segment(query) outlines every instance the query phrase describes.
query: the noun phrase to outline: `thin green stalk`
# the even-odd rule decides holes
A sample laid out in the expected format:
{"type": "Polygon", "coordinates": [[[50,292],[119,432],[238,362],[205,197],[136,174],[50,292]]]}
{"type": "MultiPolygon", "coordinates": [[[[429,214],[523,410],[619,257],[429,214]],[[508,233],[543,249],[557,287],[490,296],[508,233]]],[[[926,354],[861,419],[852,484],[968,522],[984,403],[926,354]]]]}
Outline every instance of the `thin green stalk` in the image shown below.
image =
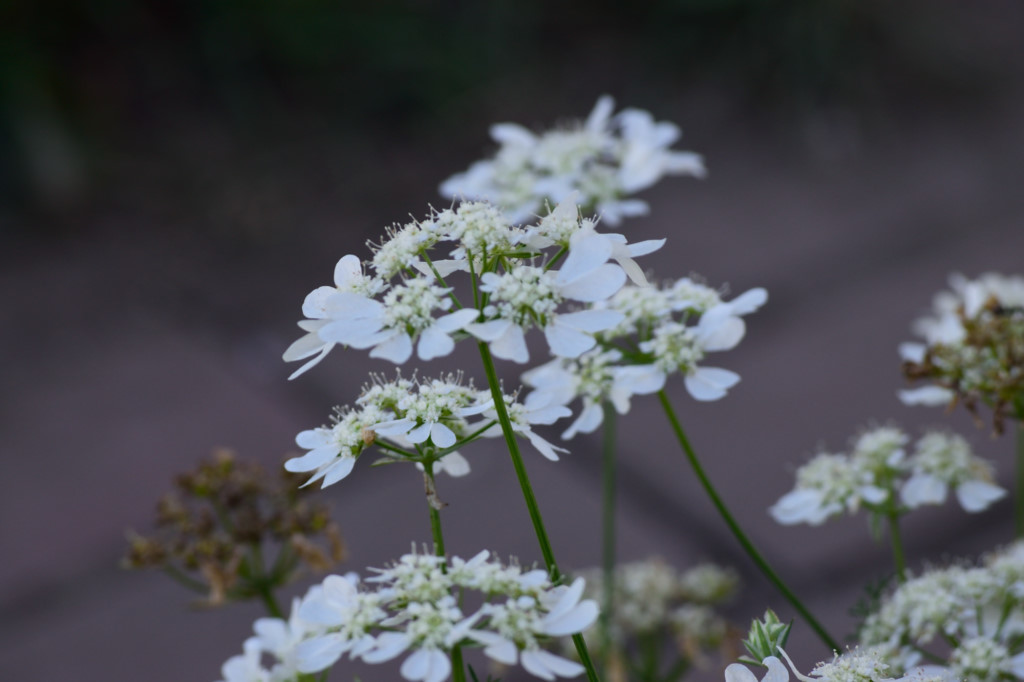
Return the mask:
{"type": "Polygon", "coordinates": [[[889,526],[891,543],[897,578],[900,583],[906,582],[906,565],[901,533],[899,525],[899,514],[895,511],[890,511],[887,515],[889,526]]]}
{"type": "Polygon", "coordinates": [[[838,644],[775,572],[760,554],[737,523],[706,475],[677,418],[665,391],[658,391],[659,399],[680,444],[695,473],[717,510],[740,544],[759,569],[800,614],[827,646],[834,651],[842,651],[838,644]]]}
{"type": "Polygon", "coordinates": [[[1024,421],[1020,421],[1024,416],[1018,415],[1016,434],[1016,466],[1015,515],[1015,537],[1020,538],[1024,537],[1024,421]]]}
{"type": "Polygon", "coordinates": [[[265,580],[261,580],[256,586],[260,597],[264,604],[268,612],[273,618],[284,619],[283,613],[278,605],[270,585],[265,580]]]}
{"type": "MultiPolygon", "coordinates": [[[[538,541],[547,570],[552,580],[559,580],[561,576],[543,522],[521,455],[504,400],[494,363],[489,348],[485,342],[479,342],[478,346],[498,418],[504,437],[538,541]]],[[[589,682],[598,682],[598,677],[585,642],[581,634],[574,634],[572,638],[579,658],[586,671],[589,682]]]]}
{"type": "Polygon", "coordinates": [[[457,645],[453,648],[451,657],[452,669],[452,676],[453,682],[466,682],[465,668],[462,654],[461,645],[457,645]]]}
{"type": "Polygon", "coordinates": [[[425,491],[427,499],[433,540],[434,544],[434,552],[436,556],[443,557],[446,555],[439,511],[436,505],[437,496],[433,472],[433,462],[424,463],[424,477],[425,491]]]}
{"type": "Polygon", "coordinates": [[[602,461],[603,465],[602,550],[603,599],[600,617],[601,655],[601,668],[606,672],[611,648],[611,623],[614,611],[616,544],[615,510],[616,506],[615,463],[616,431],[616,413],[609,401],[602,405],[604,414],[603,427],[602,461]]]}

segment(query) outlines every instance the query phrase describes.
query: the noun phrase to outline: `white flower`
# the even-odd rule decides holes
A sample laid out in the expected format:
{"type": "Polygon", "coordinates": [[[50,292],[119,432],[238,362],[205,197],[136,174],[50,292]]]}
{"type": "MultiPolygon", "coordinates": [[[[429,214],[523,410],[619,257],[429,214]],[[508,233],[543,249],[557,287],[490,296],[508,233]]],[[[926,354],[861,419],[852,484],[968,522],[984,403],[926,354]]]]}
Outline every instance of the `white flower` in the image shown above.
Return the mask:
{"type": "Polygon", "coordinates": [[[980,512],[1007,494],[1005,490],[992,483],[992,472],[990,464],[972,454],[969,444],[960,436],[938,432],[930,432],[917,441],[915,453],[911,459],[912,474],[901,489],[901,499],[904,504],[912,508],[927,504],[941,504],[946,500],[949,487],[953,487],[961,507],[968,512],[980,512]]]}
{"type": "Polygon", "coordinates": [[[623,358],[618,350],[605,351],[600,349],[592,349],[574,359],[559,358],[524,373],[522,377],[524,383],[536,389],[533,393],[548,395],[548,402],[556,404],[567,404],[578,396],[583,398],[583,406],[577,418],[562,435],[562,439],[571,439],[578,433],[591,433],[603,423],[603,404],[606,400],[611,402],[619,414],[628,413],[632,396],[654,393],[664,387],[665,375],[652,365],[619,366],[615,364],[623,358]]]}
{"type": "Polygon", "coordinates": [[[542,327],[552,354],[562,357],[575,357],[597,345],[593,334],[610,328],[622,320],[622,315],[614,311],[593,309],[564,313],[557,312],[559,307],[566,300],[592,303],[605,300],[621,287],[627,277],[620,266],[606,262],[613,254],[613,244],[592,232],[580,232],[573,235],[565,261],[557,273],[534,266],[521,265],[504,274],[484,273],[480,289],[490,295],[490,303],[484,311],[488,321],[466,325],[465,330],[489,344],[491,352],[497,357],[523,363],[529,359],[523,330],[534,324],[542,327]]]}
{"type": "Polygon", "coordinates": [[[443,196],[488,200],[501,208],[510,222],[519,223],[541,210],[545,202],[561,203],[575,191],[583,204],[597,210],[607,224],[616,225],[622,217],[646,214],[648,206],[644,201],[625,198],[629,194],[647,188],[667,174],[703,177],[704,167],[699,155],[669,149],[679,137],[679,129],[671,123],[655,122],[649,113],[634,109],[625,110],[613,118],[614,100],[604,95],[598,101],[586,120],[539,134],[512,123],[497,124],[490,128],[491,136],[501,147],[492,159],[476,162],[469,169],[446,180],[439,188],[443,196]]]}
{"type": "Polygon", "coordinates": [[[310,451],[301,456],[287,460],[285,464],[285,470],[298,473],[317,472],[303,486],[307,486],[323,478],[322,488],[334,484],[349,475],[353,469],[358,456],[367,445],[368,438],[367,424],[362,413],[350,411],[340,414],[332,427],[321,427],[300,432],[296,437],[296,444],[310,451]]]}
{"type": "Polygon", "coordinates": [[[486,618],[486,629],[473,629],[466,631],[466,636],[485,645],[484,654],[502,664],[513,665],[519,660],[529,673],[546,680],[553,680],[557,677],[573,677],[585,671],[581,665],[540,649],[537,637],[560,637],[579,633],[588,628],[597,620],[598,606],[593,600],[581,600],[585,585],[583,579],[577,578],[570,587],[556,587],[540,594],[538,598],[523,596],[500,605],[486,604],[477,616],[486,618]]]}
{"type": "Polygon", "coordinates": [[[861,469],[843,454],[820,453],[797,471],[797,480],[795,489],[784,496],[768,510],[777,522],[786,525],[801,523],[819,525],[832,516],[839,514],[845,509],[850,512],[856,511],[863,503],[880,504],[888,498],[888,492],[876,485],[870,472],[861,469]]]}
{"type": "Polygon", "coordinates": [[[257,643],[262,651],[270,654],[276,658],[277,662],[271,670],[271,677],[273,681],[294,679],[299,672],[298,665],[297,646],[306,638],[319,634],[319,628],[316,624],[308,622],[300,616],[303,599],[294,598],[288,621],[278,618],[260,618],[255,621],[253,627],[255,635],[251,640],[257,643]]]}
{"type": "Polygon", "coordinates": [[[359,258],[353,255],[346,255],[339,260],[335,267],[334,276],[335,287],[320,287],[308,294],[303,304],[303,314],[309,318],[298,323],[301,328],[308,333],[290,345],[283,355],[283,359],[287,362],[295,361],[315,356],[291,375],[288,379],[293,379],[320,362],[336,344],[321,337],[319,331],[330,322],[328,311],[328,301],[331,296],[339,292],[347,292],[369,296],[373,296],[384,287],[383,281],[363,276],[359,258]]]}
{"type": "Polygon", "coordinates": [[[220,682],[271,682],[270,672],[261,666],[261,649],[258,640],[251,638],[243,643],[244,654],[234,656],[224,663],[221,670],[223,678],[220,682]]]}
{"type": "MultiPolygon", "coordinates": [[[[571,410],[553,399],[550,394],[531,392],[522,403],[515,401],[514,396],[505,396],[506,407],[513,432],[528,439],[533,446],[544,456],[551,461],[558,461],[558,452],[564,453],[569,451],[554,445],[532,431],[532,425],[549,425],[561,418],[571,416],[571,410]]],[[[496,424],[482,434],[486,437],[499,437],[502,433],[500,425],[496,424]]],[[[497,412],[493,406],[483,414],[490,419],[497,419],[497,412]]]]}
{"type": "MultiPolygon", "coordinates": [[[[760,682],[788,682],[789,678],[789,673],[784,664],[776,656],[770,656],[761,661],[767,668],[766,674],[761,678],[760,682]]],[[[757,677],[744,665],[737,663],[732,663],[725,669],[725,682],[758,682],[757,677]]]]}
{"type": "Polygon", "coordinates": [[[296,647],[297,668],[300,672],[311,673],[327,669],[346,653],[358,657],[375,647],[378,640],[369,632],[382,621],[386,614],[381,607],[381,599],[377,594],[359,591],[358,578],[354,573],[345,576],[329,575],[321,585],[315,586],[308,593],[299,609],[299,616],[306,621],[320,625],[326,632],[305,640],[296,647]]]}
{"type": "Polygon", "coordinates": [[[326,302],[327,316],[332,320],[318,330],[321,339],[359,349],[372,348],[370,356],[386,359],[397,364],[405,363],[412,354],[414,339],[419,338],[416,348],[419,359],[428,360],[450,354],[455,344],[451,336],[477,318],[477,310],[463,309],[434,318],[432,313],[436,310],[448,311],[452,303],[447,297],[448,291],[424,277],[417,277],[392,287],[381,302],[356,294],[340,293],[331,295],[326,302]]]}

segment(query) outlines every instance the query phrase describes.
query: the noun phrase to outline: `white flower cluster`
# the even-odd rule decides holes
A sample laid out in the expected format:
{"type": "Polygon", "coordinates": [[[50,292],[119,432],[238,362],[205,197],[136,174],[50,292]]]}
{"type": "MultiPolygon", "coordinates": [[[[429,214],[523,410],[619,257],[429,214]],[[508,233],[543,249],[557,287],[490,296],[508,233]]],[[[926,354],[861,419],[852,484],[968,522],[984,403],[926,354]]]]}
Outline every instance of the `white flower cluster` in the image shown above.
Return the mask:
{"type": "MultiPolygon", "coordinates": [[[[637,639],[667,631],[674,632],[682,643],[708,648],[720,644],[726,635],[727,623],[714,607],[730,599],[736,592],[739,580],[733,571],[713,564],[702,564],[680,572],[658,558],[616,565],[615,571],[614,604],[610,633],[614,647],[624,650],[637,639]]],[[[585,572],[590,597],[600,600],[604,583],[600,570],[592,569],[585,572]]],[[[594,633],[588,639],[588,645],[600,646],[594,633]]]]}
{"type": "Polygon", "coordinates": [[[228,661],[224,667],[225,682],[284,682],[302,674],[318,673],[333,666],[342,656],[372,664],[382,663],[408,653],[399,670],[403,678],[410,681],[441,682],[451,674],[451,652],[455,646],[482,646],[485,655],[504,665],[521,664],[529,673],[546,680],[575,676],[584,671],[583,666],[540,648],[550,639],[580,633],[595,621],[599,610],[595,601],[582,599],[585,583],[579,578],[570,585],[553,585],[544,570],[524,570],[515,565],[503,565],[484,551],[468,560],[410,553],[386,569],[371,569],[377,574],[362,583],[355,574],[329,576],[295,605],[289,622],[263,618],[256,623],[257,636],[245,642],[245,654],[228,661]],[[484,602],[470,614],[463,613],[463,598],[472,591],[484,602]],[[270,672],[260,665],[260,653],[270,653],[280,662],[270,672]]]}
{"type": "Polygon", "coordinates": [[[562,434],[565,439],[596,430],[603,422],[603,403],[610,402],[620,415],[629,412],[631,396],[655,393],[663,388],[669,373],[680,372],[691,396],[700,401],[720,400],[739,380],[740,376],[731,371],[702,365],[707,353],[733,349],[745,335],[743,316],[758,309],[768,298],[764,289],[754,288],[727,302],[713,289],[687,278],[657,287],[627,284],[608,300],[600,304],[600,308],[620,315],[621,322],[599,334],[600,346],[572,358],[562,357],[527,372],[522,378],[525,384],[550,397],[551,401],[567,404],[578,397],[582,399],[582,408],[574,423],[562,434]]]}
{"type": "Polygon", "coordinates": [[[902,343],[899,348],[906,374],[911,380],[932,379],[932,384],[899,392],[900,400],[909,405],[949,405],[959,394],[971,408],[979,397],[998,411],[1005,407],[1014,410],[1014,402],[1024,390],[1024,277],[987,273],[972,281],[959,274],[950,276],[951,290],[935,295],[932,313],[917,320],[913,328],[925,343],[902,343]]]}
{"type": "MultiPolygon", "coordinates": [[[[964,679],[953,674],[950,670],[936,666],[923,666],[915,668],[898,678],[892,676],[893,668],[886,659],[883,647],[870,647],[856,648],[834,656],[831,661],[818,662],[809,676],[800,674],[785,651],[780,648],[780,653],[784,656],[794,675],[801,682],[957,682],[964,679]]],[[[789,671],[780,659],[775,656],[769,656],[761,663],[767,667],[767,672],[760,682],[789,682],[789,671]]],[[[747,667],[734,662],[725,669],[725,682],[758,682],[756,677],[747,667]]]]}
{"type": "Polygon", "coordinates": [[[574,192],[578,192],[583,205],[598,212],[606,224],[617,225],[623,217],[647,214],[649,208],[645,202],[625,197],[654,185],[665,175],[686,175],[701,177],[705,175],[703,160],[698,154],[669,149],[680,137],[680,129],[670,122],[656,122],[648,111],[626,109],[613,116],[614,102],[610,96],[602,96],[585,122],[578,122],[537,135],[517,124],[505,123],[491,126],[491,137],[501,146],[493,158],[476,162],[467,171],[455,175],[441,184],[442,196],[488,201],[500,207],[512,223],[524,222],[543,209],[545,202],[560,203],[574,192]]]}
{"type": "MultiPolygon", "coordinates": [[[[470,464],[455,448],[478,438],[502,435],[490,391],[477,391],[458,374],[430,380],[407,379],[399,376],[392,381],[377,377],[366,386],[353,407],[338,409],[331,425],[303,431],[296,436],[296,443],[309,451],[284,463],[287,471],[314,474],[304,485],[323,480],[322,488],[334,484],[349,475],[362,451],[375,444],[384,448],[382,454],[394,461],[413,461],[422,467],[428,461],[434,472],[441,471],[453,476],[469,474],[470,464]],[[481,420],[469,422],[473,416],[482,416],[481,420]]],[[[543,396],[530,396],[520,404],[512,394],[504,398],[514,433],[528,439],[547,459],[558,460],[556,451],[565,452],[533,432],[532,425],[547,425],[572,413],[565,406],[546,403],[543,396]]]]}
{"type": "Polygon", "coordinates": [[[343,256],[335,268],[335,287],[319,287],[306,297],[300,328],[308,332],[285,351],[285,361],[308,360],[292,377],[314,366],[336,345],[370,350],[370,355],[403,365],[415,351],[422,361],[451,354],[457,339],[472,336],[487,343],[495,356],[524,364],[529,358],[524,333],[532,327],[541,327],[553,355],[573,358],[596,346],[594,334],[619,325],[623,315],[610,309],[578,309],[580,303],[599,304],[618,291],[630,276],[643,278],[633,258],[658,249],[665,240],[655,240],[631,245],[620,235],[597,233],[594,222],[580,218],[573,194],[536,225],[523,228],[511,226],[490,204],[470,202],[434,214],[427,220],[392,229],[375,251],[368,276],[356,255],[343,256]],[[444,279],[455,272],[470,273],[475,307],[462,307],[444,279]],[[443,258],[432,260],[429,251],[447,242],[451,247],[443,258]]]}
{"type": "Polygon", "coordinates": [[[887,426],[867,430],[854,440],[851,454],[820,453],[796,472],[796,487],[768,510],[777,522],[788,525],[800,523],[819,525],[829,518],[845,511],[853,513],[863,506],[875,512],[893,511],[898,513],[924,505],[945,503],[950,487],[954,490],[961,507],[968,512],[981,512],[1007,492],[993,483],[992,466],[972,453],[968,443],[960,436],[939,431],[929,431],[917,441],[910,457],[904,451],[910,437],[898,428],[887,426]]]}
{"type": "Polygon", "coordinates": [[[902,584],[884,599],[879,609],[868,617],[860,633],[862,643],[879,648],[893,667],[923,676],[944,676],[971,682],[993,682],[1000,679],[1024,679],[1024,546],[1018,542],[987,557],[980,566],[957,565],[928,571],[902,584]],[[935,660],[948,660],[945,666],[933,665],[935,660]]]}

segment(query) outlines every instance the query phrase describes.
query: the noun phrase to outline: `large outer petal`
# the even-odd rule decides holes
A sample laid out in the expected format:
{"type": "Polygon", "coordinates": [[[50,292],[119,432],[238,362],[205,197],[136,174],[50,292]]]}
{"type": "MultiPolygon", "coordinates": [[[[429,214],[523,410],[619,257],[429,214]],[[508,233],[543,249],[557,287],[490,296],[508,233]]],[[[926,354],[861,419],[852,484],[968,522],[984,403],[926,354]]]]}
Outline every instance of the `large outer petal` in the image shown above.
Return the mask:
{"type": "Polygon", "coordinates": [[[559,283],[561,295],[567,298],[583,302],[594,302],[606,300],[618,291],[625,282],[627,278],[626,274],[618,264],[604,263],[572,279],[559,283]]]}
{"type": "Polygon", "coordinates": [[[741,376],[728,370],[717,368],[699,367],[684,377],[684,383],[688,391],[694,399],[701,401],[712,401],[720,399],[726,395],[727,390],[739,382],[741,376]]]}
{"type": "Polygon", "coordinates": [[[1006,495],[1006,490],[993,484],[984,481],[974,480],[961,483],[955,490],[956,495],[961,506],[965,511],[973,513],[982,511],[987,508],[993,503],[1006,495]]]}

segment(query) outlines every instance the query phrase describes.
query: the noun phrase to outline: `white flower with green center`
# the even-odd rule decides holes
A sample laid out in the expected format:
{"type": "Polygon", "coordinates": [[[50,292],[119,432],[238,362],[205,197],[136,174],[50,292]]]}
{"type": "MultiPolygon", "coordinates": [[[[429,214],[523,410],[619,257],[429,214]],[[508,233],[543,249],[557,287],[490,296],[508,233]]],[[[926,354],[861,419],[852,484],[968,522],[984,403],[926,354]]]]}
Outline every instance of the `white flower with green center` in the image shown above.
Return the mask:
{"type": "Polygon", "coordinates": [[[858,648],[834,657],[831,662],[822,662],[817,664],[811,674],[811,678],[797,674],[798,678],[805,682],[883,682],[893,679],[887,674],[890,667],[884,660],[879,650],[870,648],[858,648]]]}
{"type": "Polygon", "coordinates": [[[550,403],[567,404],[577,397],[582,397],[583,406],[575,421],[562,435],[562,439],[571,439],[578,433],[591,433],[603,423],[603,403],[609,400],[619,414],[627,414],[630,409],[631,396],[654,393],[664,386],[664,375],[648,365],[624,366],[618,364],[623,356],[618,350],[606,351],[596,347],[574,359],[557,359],[526,372],[522,377],[524,383],[537,390],[533,392],[548,395],[550,403]]]}
{"type": "Polygon", "coordinates": [[[303,486],[307,486],[323,478],[322,488],[332,485],[350,474],[354,467],[357,457],[373,439],[371,428],[373,421],[379,414],[375,411],[368,413],[364,411],[346,411],[339,413],[331,427],[321,427],[301,432],[296,436],[296,444],[310,451],[301,456],[287,460],[284,465],[286,470],[299,473],[316,472],[303,486]]]}
{"type": "Polygon", "coordinates": [[[819,525],[830,517],[841,513],[844,509],[850,512],[856,511],[862,503],[879,504],[887,500],[888,492],[874,484],[872,474],[857,469],[847,456],[840,454],[820,453],[797,471],[796,487],[768,510],[778,523],[789,525],[800,523],[819,525]]]}
{"type": "Polygon", "coordinates": [[[394,286],[386,293],[382,303],[356,294],[341,293],[333,295],[327,301],[327,314],[331,321],[318,330],[320,337],[328,341],[359,349],[372,348],[370,356],[386,359],[398,364],[406,362],[412,354],[414,341],[418,340],[416,347],[418,358],[426,360],[449,355],[456,345],[451,336],[477,318],[477,310],[463,309],[434,318],[434,311],[448,311],[452,304],[448,291],[424,277],[416,277],[394,286]]]}
{"type": "Polygon", "coordinates": [[[402,677],[413,682],[443,682],[451,672],[451,664],[447,651],[462,638],[462,630],[456,627],[464,618],[453,596],[447,595],[434,602],[409,602],[398,615],[385,621],[384,625],[399,629],[382,633],[378,638],[375,648],[362,655],[362,659],[369,663],[378,663],[390,660],[410,649],[415,649],[405,660],[400,669],[402,677]]]}
{"type": "Polygon", "coordinates": [[[412,444],[418,445],[430,441],[437,448],[449,448],[469,433],[465,417],[478,414],[486,409],[486,404],[481,404],[478,399],[480,394],[470,386],[462,386],[459,376],[451,375],[447,378],[435,379],[406,387],[406,391],[385,403],[395,416],[370,426],[377,434],[392,439],[400,437],[412,444]]]}
{"type": "Polygon", "coordinates": [[[318,625],[326,631],[309,638],[298,644],[295,651],[298,671],[305,673],[315,673],[327,669],[346,653],[353,657],[357,657],[371,650],[376,644],[376,639],[370,631],[379,626],[387,615],[378,594],[360,590],[358,576],[352,573],[345,576],[331,575],[320,584],[310,589],[299,609],[299,616],[307,622],[318,625]]]}
{"type": "Polygon", "coordinates": [[[526,596],[508,600],[503,604],[485,604],[476,616],[487,619],[485,625],[478,629],[467,630],[466,636],[484,645],[484,654],[503,664],[514,665],[518,660],[528,672],[545,680],[553,680],[557,677],[574,677],[585,671],[583,666],[540,648],[540,641],[545,638],[566,636],[580,633],[590,627],[598,617],[598,605],[592,600],[581,600],[586,583],[578,577],[570,586],[556,587],[540,594],[538,598],[526,596]]]}
{"type": "Polygon", "coordinates": [[[693,328],[671,320],[660,325],[653,330],[652,339],[640,343],[640,349],[653,357],[653,366],[657,372],[666,375],[677,371],[683,374],[686,388],[695,400],[710,401],[721,399],[740,379],[738,374],[725,369],[699,366],[706,353],[733,349],[745,335],[745,324],[728,306],[722,304],[704,313],[693,328]]]}
{"type": "Polygon", "coordinates": [[[288,379],[293,379],[319,363],[336,344],[321,337],[319,331],[331,321],[328,311],[328,302],[331,296],[340,292],[346,292],[372,298],[386,288],[384,280],[364,276],[359,258],[353,255],[346,255],[339,260],[335,267],[334,275],[335,287],[320,287],[308,294],[303,304],[303,313],[308,319],[298,322],[298,326],[308,333],[290,345],[283,355],[283,359],[287,362],[300,360],[315,356],[292,374],[288,379]]]}
{"type": "MultiPolygon", "coordinates": [[[[521,403],[516,400],[514,396],[504,396],[512,432],[526,438],[543,456],[552,461],[558,461],[558,452],[565,453],[569,451],[554,445],[531,430],[533,425],[549,425],[561,418],[571,416],[571,410],[555,401],[550,395],[533,392],[521,403]]],[[[485,437],[498,437],[502,435],[501,425],[497,423],[481,434],[485,437]]],[[[484,416],[497,421],[497,413],[492,400],[491,407],[484,412],[484,416]]]]}
{"type": "Polygon", "coordinates": [[[887,426],[871,429],[863,432],[854,440],[851,458],[856,466],[877,475],[893,474],[902,470],[905,457],[904,447],[909,441],[909,437],[903,430],[896,427],[887,426]]]}
{"type": "Polygon", "coordinates": [[[1005,495],[1006,491],[993,483],[992,465],[974,455],[967,441],[958,435],[939,432],[931,432],[922,437],[915,445],[915,451],[909,462],[912,474],[902,487],[901,499],[904,504],[912,508],[927,504],[941,504],[946,500],[949,488],[953,488],[961,507],[968,512],[982,511],[1005,495]]]}
{"type": "Polygon", "coordinates": [[[567,256],[559,271],[545,270],[536,266],[520,265],[503,274],[489,273],[482,274],[480,290],[489,294],[489,302],[482,313],[487,321],[467,325],[464,329],[488,344],[491,352],[497,357],[523,363],[529,359],[524,332],[532,326],[542,327],[552,354],[562,357],[576,357],[597,345],[593,334],[610,328],[622,320],[622,315],[616,311],[593,309],[558,313],[558,308],[566,301],[592,303],[605,300],[622,286],[626,277],[621,267],[607,262],[613,255],[613,244],[592,232],[579,232],[572,238],[567,256]]]}

